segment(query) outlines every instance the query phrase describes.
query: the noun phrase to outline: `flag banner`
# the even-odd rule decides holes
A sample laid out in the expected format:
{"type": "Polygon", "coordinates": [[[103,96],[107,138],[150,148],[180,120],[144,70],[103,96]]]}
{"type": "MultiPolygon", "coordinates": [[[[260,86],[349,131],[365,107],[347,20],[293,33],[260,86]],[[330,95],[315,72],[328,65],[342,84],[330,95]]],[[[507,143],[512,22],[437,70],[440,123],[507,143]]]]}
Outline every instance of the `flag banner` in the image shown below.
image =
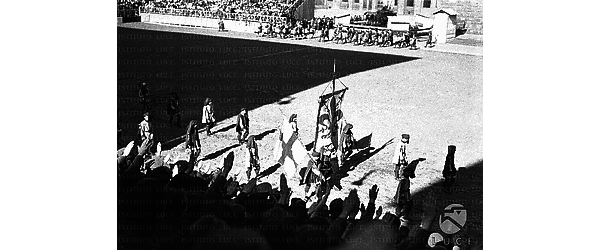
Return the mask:
{"type": "Polygon", "coordinates": [[[308,154],[306,150],[302,144],[298,139],[298,133],[294,131],[291,124],[286,120],[284,120],[282,126],[280,129],[280,135],[279,139],[275,145],[273,154],[278,163],[282,165],[285,173],[288,178],[294,177],[297,172],[298,166],[306,162],[308,154]]]}
{"type": "Polygon", "coordinates": [[[345,92],[348,89],[346,88],[320,96],[319,103],[317,121],[317,126],[315,134],[315,145],[313,148],[313,154],[316,155],[320,152],[322,148],[332,144],[334,148],[338,148],[340,140],[339,135],[341,130],[346,123],[345,119],[341,110],[341,106],[345,92]]]}

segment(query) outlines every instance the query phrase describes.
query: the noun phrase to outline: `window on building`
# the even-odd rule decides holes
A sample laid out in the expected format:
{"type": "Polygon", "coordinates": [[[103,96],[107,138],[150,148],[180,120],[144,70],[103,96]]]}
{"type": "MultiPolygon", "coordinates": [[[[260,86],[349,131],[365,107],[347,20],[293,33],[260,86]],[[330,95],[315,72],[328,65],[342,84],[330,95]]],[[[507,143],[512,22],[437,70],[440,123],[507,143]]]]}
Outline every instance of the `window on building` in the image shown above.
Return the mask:
{"type": "Polygon", "coordinates": [[[354,3],[360,3],[360,0],[354,0],[354,3]]]}
{"type": "Polygon", "coordinates": [[[414,0],[406,0],[406,6],[409,7],[414,7],[414,0]]]}
{"type": "Polygon", "coordinates": [[[348,0],[342,0],[342,2],[348,2],[348,0]]]}
{"type": "Polygon", "coordinates": [[[398,4],[398,0],[394,0],[394,6],[397,6],[398,4]]]}
{"type": "Polygon", "coordinates": [[[431,4],[431,0],[424,0],[423,3],[423,8],[430,8],[431,4]]]}

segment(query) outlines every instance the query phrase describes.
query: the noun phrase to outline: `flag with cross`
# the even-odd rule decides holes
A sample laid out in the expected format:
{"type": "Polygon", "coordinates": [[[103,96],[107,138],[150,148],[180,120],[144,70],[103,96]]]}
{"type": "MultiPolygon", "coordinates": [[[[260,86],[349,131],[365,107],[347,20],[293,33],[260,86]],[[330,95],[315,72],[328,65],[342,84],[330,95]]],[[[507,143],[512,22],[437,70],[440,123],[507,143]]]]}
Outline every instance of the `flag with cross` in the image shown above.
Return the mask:
{"type": "Polygon", "coordinates": [[[308,152],[300,141],[298,137],[298,133],[293,129],[292,125],[288,121],[284,120],[282,126],[279,130],[280,131],[280,135],[274,148],[274,159],[283,166],[286,175],[290,178],[296,175],[298,167],[299,165],[306,166],[306,159],[308,155],[308,152]]]}

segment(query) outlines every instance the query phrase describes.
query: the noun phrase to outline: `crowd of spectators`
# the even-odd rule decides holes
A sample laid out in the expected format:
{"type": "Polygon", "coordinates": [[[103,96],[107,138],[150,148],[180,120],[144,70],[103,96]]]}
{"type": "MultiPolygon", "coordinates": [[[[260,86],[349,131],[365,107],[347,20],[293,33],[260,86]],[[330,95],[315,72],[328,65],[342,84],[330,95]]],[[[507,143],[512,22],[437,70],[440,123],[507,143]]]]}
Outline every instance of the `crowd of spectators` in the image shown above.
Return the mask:
{"type": "Polygon", "coordinates": [[[444,242],[431,249],[428,244],[436,214],[434,210],[435,199],[432,192],[423,200],[423,211],[420,226],[411,230],[407,219],[388,212],[382,215],[382,206],[377,209],[378,188],[375,184],[369,189],[369,201],[361,201],[354,188],[345,199],[328,200],[332,188],[327,183],[321,187],[316,201],[311,204],[300,198],[291,198],[291,189],[284,174],[281,174],[278,189],[267,183],[259,183],[255,177],[242,185],[228,176],[233,166],[233,152],[229,153],[223,160],[222,167],[210,174],[199,175],[193,168],[196,155],[192,154],[189,160],[168,164],[158,160],[151,164],[147,164],[147,159],[156,158],[156,154],[160,154],[160,146],[155,153],[149,153],[153,142],[146,140],[138,147],[131,142],[117,158],[118,190],[118,249],[304,249],[407,249],[414,250],[437,249],[456,249],[444,242]]]}
{"type": "Polygon", "coordinates": [[[164,0],[162,1],[150,1],[144,6],[149,9],[158,8],[162,8],[184,10],[198,10],[225,13],[234,13],[254,15],[275,16],[284,16],[292,5],[289,1],[281,0],[247,1],[237,0],[211,1],[212,0],[195,0],[191,1],[179,0],[164,0]]]}
{"type": "Polygon", "coordinates": [[[165,0],[159,1],[125,0],[119,0],[117,3],[118,16],[122,16],[125,11],[128,15],[133,10],[136,16],[139,15],[138,7],[143,7],[149,12],[156,12],[160,9],[179,10],[181,13],[192,13],[190,10],[213,12],[223,14],[244,14],[251,15],[274,16],[279,17],[287,15],[294,2],[289,0],[271,0],[255,1],[233,0],[214,1],[212,0],[165,0]],[[181,12],[181,11],[188,10],[187,12],[181,12]]]}
{"type": "Polygon", "coordinates": [[[139,7],[140,7],[144,6],[144,2],[140,0],[118,0],[117,5],[117,17],[130,17],[139,16],[139,7]]]}
{"type": "MultiPolygon", "coordinates": [[[[254,21],[260,23],[255,32],[259,36],[265,37],[287,39],[305,39],[318,37],[320,42],[334,41],[335,43],[344,44],[349,43],[355,45],[387,47],[418,49],[417,44],[418,39],[416,31],[405,32],[379,28],[387,26],[387,19],[388,11],[368,12],[361,16],[351,16],[350,24],[359,24],[372,27],[358,28],[354,26],[335,25],[334,17],[316,17],[311,20],[290,18],[284,17],[289,8],[293,5],[294,1],[284,0],[248,1],[236,0],[217,1],[199,0],[164,0],[162,1],[149,1],[143,6],[146,12],[185,16],[206,17],[220,19],[246,21],[254,21]]],[[[141,6],[141,1],[128,0],[122,3],[128,6],[141,6]]],[[[435,43],[429,35],[426,46],[431,46],[435,43]]]]}

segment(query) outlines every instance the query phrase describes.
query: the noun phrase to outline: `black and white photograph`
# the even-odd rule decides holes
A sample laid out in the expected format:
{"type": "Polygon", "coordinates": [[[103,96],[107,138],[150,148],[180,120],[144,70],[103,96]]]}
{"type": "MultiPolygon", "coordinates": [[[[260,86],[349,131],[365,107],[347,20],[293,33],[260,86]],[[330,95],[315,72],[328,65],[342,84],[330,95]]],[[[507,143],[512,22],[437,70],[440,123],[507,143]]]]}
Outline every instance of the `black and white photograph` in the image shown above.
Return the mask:
{"type": "Polygon", "coordinates": [[[483,244],[483,0],[117,0],[117,106],[117,250],[207,249],[299,249],[481,250],[483,244]]]}

